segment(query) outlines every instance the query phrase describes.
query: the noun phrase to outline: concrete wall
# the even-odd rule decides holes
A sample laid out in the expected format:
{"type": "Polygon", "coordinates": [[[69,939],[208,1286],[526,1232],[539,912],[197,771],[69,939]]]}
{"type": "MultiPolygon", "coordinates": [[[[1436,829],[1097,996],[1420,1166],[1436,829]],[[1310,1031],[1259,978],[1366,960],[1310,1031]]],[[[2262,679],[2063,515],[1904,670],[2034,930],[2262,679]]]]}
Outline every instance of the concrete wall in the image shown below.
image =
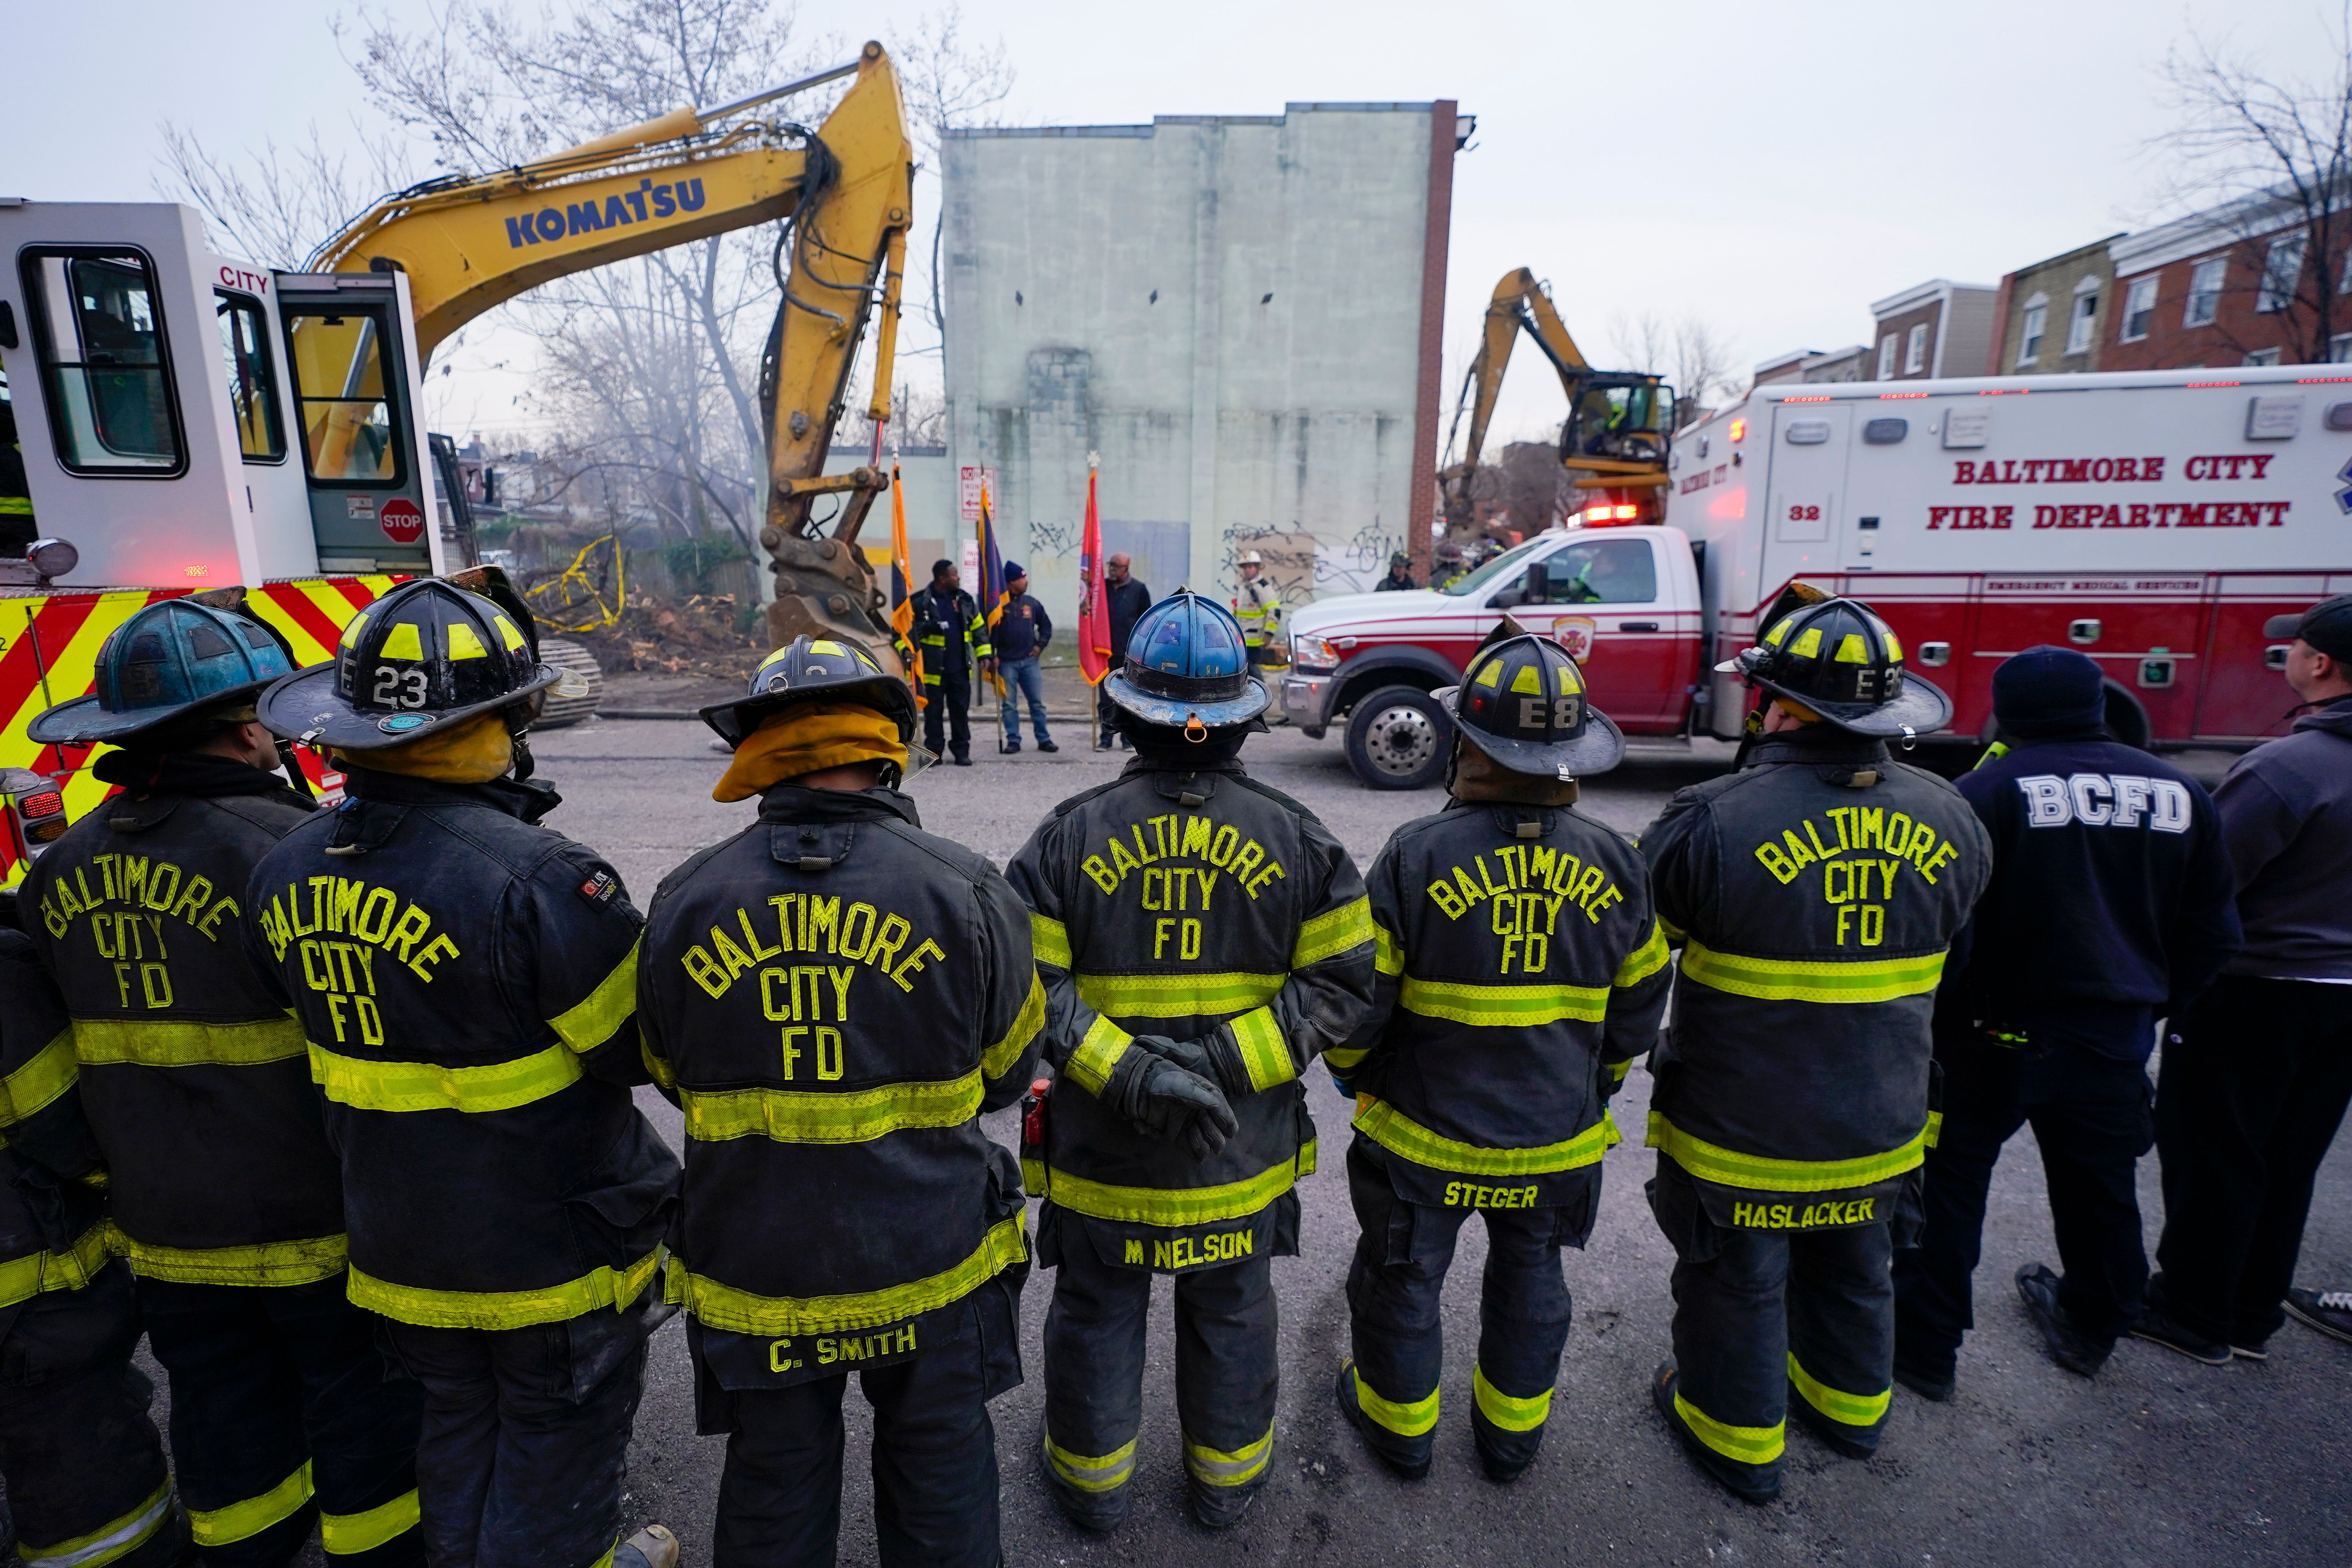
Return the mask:
{"type": "Polygon", "coordinates": [[[1417,427],[1433,453],[1436,399],[1421,397],[1426,287],[1442,287],[1443,246],[1427,243],[1434,166],[1450,174],[1454,106],[1442,104],[1292,104],[1282,117],[1162,117],[1150,125],[952,131],[944,152],[947,363],[951,466],[994,469],[993,507],[1005,552],[1029,564],[1034,591],[1057,619],[1075,611],[1089,453],[1098,454],[1106,548],[1136,555],[1136,571],[1158,595],[1182,585],[1230,598],[1237,551],[1258,547],[1292,599],[1370,588],[1434,507],[1433,476],[1415,471],[1417,427]]]}

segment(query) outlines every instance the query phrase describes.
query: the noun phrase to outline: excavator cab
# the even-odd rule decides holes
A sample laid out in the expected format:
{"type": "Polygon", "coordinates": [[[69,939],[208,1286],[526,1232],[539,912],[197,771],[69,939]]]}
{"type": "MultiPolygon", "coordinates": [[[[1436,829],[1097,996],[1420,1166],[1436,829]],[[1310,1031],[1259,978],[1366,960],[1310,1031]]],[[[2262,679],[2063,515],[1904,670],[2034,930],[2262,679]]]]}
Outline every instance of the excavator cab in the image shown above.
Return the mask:
{"type": "Polygon", "coordinates": [[[1574,468],[1590,466],[1579,459],[1651,465],[1664,464],[1674,427],[1675,391],[1653,376],[1636,372],[1587,371],[1578,373],[1572,417],[1563,424],[1561,450],[1562,463],[1574,468]]]}

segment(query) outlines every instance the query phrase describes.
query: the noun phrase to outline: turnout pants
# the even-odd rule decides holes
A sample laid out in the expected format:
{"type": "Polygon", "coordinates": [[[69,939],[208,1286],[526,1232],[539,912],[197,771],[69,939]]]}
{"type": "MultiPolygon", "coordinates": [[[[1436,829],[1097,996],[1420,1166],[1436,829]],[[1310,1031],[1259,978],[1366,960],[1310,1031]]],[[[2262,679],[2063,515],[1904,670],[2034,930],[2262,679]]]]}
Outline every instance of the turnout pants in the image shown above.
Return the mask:
{"type": "MultiPolygon", "coordinates": [[[[1141,1386],[1152,1272],[1104,1262],[1079,1225],[1064,1228],[1044,1337],[1046,1459],[1063,1482],[1106,1500],[1131,1481],[1141,1416],[1141,1386]]],[[[1262,1484],[1269,1464],[1277,1389],[1277,1311],[1268,1252],[1263,1249],[1242,1261],[1173,1274],[1177,1398],[1187,1472],[1194,1488],[1254,1489],[1262,1484]]]]}
{"type": "Polygon", "coordinates": [[[1672,1334],[1678,1375],[1675,1409],[1700,1441],[1727,1462],[1747,1486],[1776,1487],[1784,1462],[1786,1416],[1793,1406],[1811,1422],[1859,1449],[1876,1448],[1891,1401],[1894,1328],[1890,1221],[1811,1231],[1756,1230],[1717,1226],[1709,1218],[1696,1182],[1670,1157],[1661,1155],[1650,1193],[1654,1216],[1678,1256],[1670,1279],[1675,1304],[1672,1334]]]}
{"type": "Polygon", "coordinates": [[[417,1450],[416,1475],[433,1568],[591,1568],[607,1558],[618,1540],[625,1451],[642,1391],[646,1337],[668,1313],[658,1306],[658,1282],[628,1312],[601,1310],[564,1322],[498,1332],[389,1323],[386,1335],[397,1360],[424,1387],[424,1433],[417,1450]]]}
{"type": "MultiPolygon", "coordinates": [[[[1430,1461],[1438,1418],[1442,1348],[1440,1298],[1461,1228],[1474,1210],[1409,1203],[1398,1196],[1379,1147],[1359,1134],[1347,1155],[1349,1192],[1360,1230],[1347,1283],[1359,1407],[1370,1420],[1369,1437],[1388,1458],[1409,1469],[1430,1461]]],[[[1473,1375],[1472,1430],[1477,1446],[1493,1462],[1516,1470],[1533,1461],[1541,1442],[1573,1310],[1560,1260],[1563,1241],[1580,1242],[1591,1209],[1589,1205],[1563,1207],[1483,1210],[1489,1246],[1480,1300],[1480,1342],[1473,1375]]]]}
{"type": "Polygon", "coordinates": [[[128,1267],[117,1261],[81,1290],[42,1292],[0,1315],[0,1472],[16,1531],[17,1552],[27,1568],[163,1568],[184,1557],[189,1542],[187,1521],[176,1504],[161,1440],[148,1412],[153,1387],[130,1363],[141,1330],[134,1289],[128,1267]]]}
{"type": "Polygon", "coordinates": [[[2292,1284],[2316,1174],[2352,1098],[2352,986],[2225,975],[2193,1005],[2165,1050],[2155,1111],[2167,1217],[2158,1249],[2160,1305],[2182,1327],[2249,1349],[2266,1341],[2284,1322],[2280,1300],[2292,1284]]]}
{"type": "MultiPolygon", "coordinates": [[[[856,1370],[859,1390],[874,1414],[872,1465],[879,1563],[886,1568],[992,1568],[1001,1561],[998,1465],[987,1401],[1021,1382],[1016,1312],[1022,1270],[966,1297],[953,1338],[904,1359],[856,1370]]],[[[730,1435],[718,1505],[713,1550],[715,1568],[831,1568],[835,1561],[844,1458],[843,1406],[849,1374],[812,1377],[785,1386],[728,1388],[697,1345],[698,1406],[701,1431],[730,1435]]],[[[843,1334],[833,1343],[884,1340],[886,1335],[843,1334]]],[[[795,1350],[822,1343],[812,1336],[799,1341],[795,1350]]]]}
{"type": "Polygon", "coordinates": [[[926,677],[925,695],[929,700],[923,711],[925,747],[936,755],[969,758],[971,740],[969,712],[971,690],[970,671],[962,674],[936,681],[926,677]],[[943,746],[943,724],[947,739],[943,746]]]}
{"type": "Polygon", "coordinates": [[[208,1568],[275,1568],[300,1552],[316,1522],[331,1563],[340,1568],[404,1568],[425,1562],[415,1467],[421,1399],[414,1385],[393,1379],[375,1340],[379,1319],[347,1301],[345,1276],[294,1287],[242,1287],[141,1280],[138,1297],[152,1351],[169,1376],[171,1455],[196,1546],[208,1568]]]}
{"type": "Polygon", "coordinates": [[[1942,1129],[1924,1167],[1925,1222],[1918,1247],[1898,1253],[1895,1267],[1897,1359],[1940,1379],[1950,1378],[1965,1333],[1973,1326],[1970,1278],[1979,1260],[1990,1184],[2003,1145],[2028,1121],[2033,1126],[2042,1162],[2063,1278],[2059,1299],[2067,1315],[2086,1336],[2110,1343],[2128,1331],[2141,1312],[2147,1271],[2135,1180],[2137,1162],[2153,1145],[2152,1090],[2142,1067],[2064,1041],[2036,1056],[2000,1046],[1972,1032],[1946,1044],[1942,1129]]]}

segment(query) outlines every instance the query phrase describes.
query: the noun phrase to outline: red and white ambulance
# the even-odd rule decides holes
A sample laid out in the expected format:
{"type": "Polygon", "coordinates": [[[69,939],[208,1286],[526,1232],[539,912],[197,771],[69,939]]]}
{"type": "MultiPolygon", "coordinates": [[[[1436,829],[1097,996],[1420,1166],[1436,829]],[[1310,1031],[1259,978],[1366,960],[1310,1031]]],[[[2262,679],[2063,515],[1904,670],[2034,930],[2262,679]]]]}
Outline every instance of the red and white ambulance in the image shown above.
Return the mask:
{"type": "Polygon", "coordinates": [[[2352,366],[2303,366],[1763,387],[1675,438],[1666,526],[1617,528],[1586,517],[1524,543],[1440,591],[1325,599],[1296,612],[1282,703],[1288,721],[1317,738],[1344,719],[1350,765],[1373,788],[1421,788],[1441,777],[1449,737],[1429,692],[1456,679],[1470,652],[1507,612],[1580,650],[1593,702],[1633,736],[1738,735],[1748,704],[1737,680],[1711,668],[1756,639],[1759,620],[1795,580],[1866,601],[1891,622],[1918,671],[1955,699],[1950,741],[1990,737],[1991,671],[2009,654],[2041,643],[2080,648],[2107,671],[2109,728],[2134,744],[2242,746],[2284,732],[2293,697],[2280,677],[2285,648],[2262,637],[2264,619],[2352,589],[2352,366]]]}

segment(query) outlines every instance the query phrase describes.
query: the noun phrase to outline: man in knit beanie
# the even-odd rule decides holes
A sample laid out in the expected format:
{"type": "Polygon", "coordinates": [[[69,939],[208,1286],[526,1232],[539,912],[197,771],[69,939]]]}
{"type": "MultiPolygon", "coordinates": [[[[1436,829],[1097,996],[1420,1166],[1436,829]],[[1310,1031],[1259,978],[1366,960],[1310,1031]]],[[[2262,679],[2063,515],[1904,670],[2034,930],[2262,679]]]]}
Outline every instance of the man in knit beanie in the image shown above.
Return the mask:
{"type": "Polygon", "coordinates": [[[2153,1145],[2152,1094],[2145,1070],[2158,1023],[2206,987],[2239,943],[2220,821],[2203,789],[2184,772],[2106,736],[2105,677],[2093,659],[2071,650],[2042,645],[2006,660],[1992,679],[1996,720],[2007,741],[1958,782],[1994,843],[1994,874],[1974,915],[1967,967],[1948,970],[1937,996],[1936,1055],[1944,1071],[1942,1133],[1927,1156],[1922,1245],[1897,1258],[1896,1378],[1928,1398],[1950,1397],[1962,1336],[1972,1324],[1970,1277],[1979,1260],[1988,1187],[2003,1143],[2032,1122],[2046,1174],[2063,1276],[2034,1261],[2015,1276],[2025,1309],[2060,1366],[2089,1377],[2141,1316],[2147,1273],[2135,1184],[2135,1163],[2153,1145]]]}

